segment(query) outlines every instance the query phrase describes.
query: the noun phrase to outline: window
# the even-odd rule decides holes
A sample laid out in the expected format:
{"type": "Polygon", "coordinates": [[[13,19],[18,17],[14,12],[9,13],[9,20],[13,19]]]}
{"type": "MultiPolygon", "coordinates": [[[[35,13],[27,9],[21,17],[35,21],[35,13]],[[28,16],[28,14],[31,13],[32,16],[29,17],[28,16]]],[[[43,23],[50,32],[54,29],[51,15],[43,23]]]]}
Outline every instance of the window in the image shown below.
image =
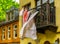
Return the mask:
{"type": "Polygon", "coordinates": [[[41,1],[39,0],[37,0],[37,6],[41,5],[41,1]]]}
{"type": "Polygon", "coordinates": [[[38,5],[37,9],[38,11],[41,7],[40,8],[41,2],[41,0],[37,0],[37,7],[38,5]]]}
{"type": "Polygon", "coordinates": [[[11,19],[14,20],[14,15],[12,10],[12,12],[11,19]]]}
{"type": "Polygon", "coordinates": [[[8,15],[8,21],[13,19],[13,14],[10,12],[8,15]]]}
{"type": "MultiPolygon", "coordinates": [[[[43,4],[47,2],[48,0],[42,0],[42,2],[43,4]]],[[[54,0],[49,0],[49,3],[55,2],[54,1],[54,0]]]]}
{"type": "Polygon", "coordinates": [[[17,19],[19,14],[18,10],[17,9],[13,11],[13,19],[17,19]]]}
{"type": "Polygon", "coordinates": [[[15,10],[15,15],[18,15],[18,10],[15,10]]]}
{"type": "Polygon", "coordinates": [[[43,4],[47,2],[47,0],[37,0],[37,6],[41,5],[41,2],[43,4]]]}
{"type": "Polygon", "coordinates": [[[49,0],[49,3],[53,3],[55,1],[53,0],[49,0]]]}
{"type": "Polygon", "coordinates": [[[15,20],[16,11],[14,9],[13,14],[14,12],[13,16],[14,14],[14,18],[15,20]]]}
{"type": "Polygon", "coordinates": [[[11,37],[11,29],[9,25],[8,27],[8,39],[12,38],[11,37]]]}
{"type": "Polygon", "coordinates": [[[47,0],[42,0],[42,2],[43,4],[47,2],[47,0]]]}
{"type": "Polygon", "coordinates": [[[10,11],[10,20],[12,20],[12,13],[10,11]]]}
{"type": "Polygon", "coordinates": [[[28,10],[32,9],[31,8],[30,5],[32,4],[30,3],[27,4],[23,7],[26,8],[28,10]]]}
{"type": "Polygon", "coordinates": [[[8,14],[8,22],[10,19],[10,14],[8,14]]]}
{"type": "Polygon", "coordinates": [[[13,37],[16,38],[17,36],[17,25],[14,25],[13,28],[13,37]]]}
{"type": "Polygon", "coordinates": [[[2,40],[5,40],[5,29],[2,29],[2,40]]]}
{"type": "Polygon", "coordinates": [[[19,14],[18,10],[14,10],[14,19],[18,18],[18,14],[19,14]]]}
{"type": "Polygon", "coordinates": [[[10,20],[14,20],[16,16],[17,14],[18,16],[18,11],[17,13],[15,9],[14,11],[10,12],[10,20]]]}
{"type": "Polygon", "coordinates": [[[15,8],[15,10],[10,11],[7,16],[8,17],[8,21],[13,20],[17,18],[18,18],[19,13],[17,8],[16,10],[15,8]]]}
{"type": "Polygon", "coordinates": [[[51,3],[50,4],[50,22],[55,24],[55,19],[56,21],[55,16],[55,9],[54,2],[53,2],[51,3]]]}

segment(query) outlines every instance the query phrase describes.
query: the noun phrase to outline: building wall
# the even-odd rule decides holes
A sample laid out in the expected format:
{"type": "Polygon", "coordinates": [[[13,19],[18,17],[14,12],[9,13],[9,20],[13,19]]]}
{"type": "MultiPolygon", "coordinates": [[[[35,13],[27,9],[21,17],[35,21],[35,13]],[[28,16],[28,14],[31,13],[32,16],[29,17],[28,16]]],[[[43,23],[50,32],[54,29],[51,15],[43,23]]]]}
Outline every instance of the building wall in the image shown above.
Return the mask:
{"type": "Polygon", "coordinates": [[[36,44],[36,41],[31,39],[32,38],[26,38],[22,39],[24,40],[20,39],[20,44],[29,44],[27,43],[31,42],[31,44],[36,44]]]}
{"type": "MultiPolygon", "coordinates": [[[[58,39],[56,38],[60,38],[60,33],[55,33],[51,31],[47,30],[46,29],[45,34],[39,33],[37,33],[37,37],[38,37],[37,41],[35,41],[29,38],[25,38],[19,42],[22,42],[19,44],[23,44],[26,43],[26,44],[30,41],[35,44],[44,44],[45,41],[48,41],[52,44],[54,44],[56,42],[54,41],[58,39]]],[[[59,16],[60,10],[60,0],[53,0],[55,1],[56,11],[56,24],[58,27],[57,32],[60,32],[60,19],[59,21],[60,15],[59,16]]],[[[32,6],[33,4],[35,8],[35,3],[34,2],[36,1],[32,0],[33,1],[29,0],[29,1],[27,0],[20,0],[20,10],[22,7],[23,6],[30,2],[31,1],[32,2],[34,3],[31,3],[31,7],[34,7],[32,6]]],[[[22,23],[21,21],[20,23],[22,23]]]]}
{"type": "Polygon", "coordinates": [[[34,8],[35,6],[35,0],[20,0],[20,9],[24,6],[29,3],[31,3],[31,8],[34,8]]]}
{"type": "Polygon", "coordinates": [[[58,27],[57,33],[58,32],[60,32],[60,0],[55,0],[56,12],[56,24],[58,27]]]}
{"type": "MultiPolygon", "coordinates": [[[[56,24],[58,27],[57,33],[58,32],[60,32],[60,0],[55,0],[56,12],[56,24]]],[[[58,37],[60,40],[60,33],[58,33],[57,35],[57,39],[58,37]]],[[[59,41],[59,43],[60,43],[60,42],[59,41]]]]}
{"type": "Polygon", "coordinates": [[[46,29],[45,34],[39,33],[38,34],[39,40],[40,38],[39,44],[44,44],[45,41],[49,41],[51,44],[55,43],[56,38],[56,34],[54,32],[47,30],[46,29]]]}

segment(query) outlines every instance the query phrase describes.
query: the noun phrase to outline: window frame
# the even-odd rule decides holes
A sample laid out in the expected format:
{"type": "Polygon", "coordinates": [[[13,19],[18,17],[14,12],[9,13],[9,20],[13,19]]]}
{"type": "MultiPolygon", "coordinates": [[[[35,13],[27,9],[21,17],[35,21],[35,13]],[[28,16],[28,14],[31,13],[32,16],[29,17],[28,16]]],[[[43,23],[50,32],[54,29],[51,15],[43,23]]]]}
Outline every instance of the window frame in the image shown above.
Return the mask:
{"type": "Polygon", "coordinates": [[[8,22],[10,19],[10,14],[8,12],[7,18],[8,16],[8,22]]]}
{"type": "Polygon", "coordinates": [[[42,4],[48,3],[46,2],[49,0],[46,0],[44,3],[44,0],[42,0],[42,4]]]}
{"type": "Polygon", "coordinates": [[[54,2],[54,0],[53,1],[49,0],[49,2],[50,4],[54,2]]]}
{"type": "Polygon", "coordinates": [[[7,37],[9,39],[11,39],[11,27],[10,26],[6,27],[8,28],[8,32],[7,37]],[[9,28],[10,28],[10,29],[9,30],[9,28]]]}
{"type": "Polygon", "coordinates": [[[5,40],[5,28],[2,27],[2,40],[5,40]]]}
{"type": "Polygon", "coordinates": [[[15,40],[18,36],[18,35],[17,33],[19,33],[17,31],[18,27],[16,28],[14,27],[18,25],[16,24],[14,25],[13,26],[13,37],[15,40]],[[15,37],[16,33],[17,35],[17,37],[16,35],[15,37]]]}

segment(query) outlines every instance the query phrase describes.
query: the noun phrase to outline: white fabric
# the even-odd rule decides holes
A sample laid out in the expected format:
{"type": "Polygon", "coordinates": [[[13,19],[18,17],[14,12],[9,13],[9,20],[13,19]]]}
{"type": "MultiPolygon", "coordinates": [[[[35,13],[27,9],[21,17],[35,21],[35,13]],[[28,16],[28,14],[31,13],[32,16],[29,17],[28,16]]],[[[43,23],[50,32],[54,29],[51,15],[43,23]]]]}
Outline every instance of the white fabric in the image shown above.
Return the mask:
{"type": "MultiPolygon", "coordinates": [[[[27,22],[23,24],[23,27],[21,28],[21,30],[20,30],[20,38],[22,38],[23,35],[24,29],[26,26],[34,18],[34,16],[36,16],[37,13],[38,13],[38,11],[31,15],[29,19],[27,22]]],[[[35,39],[37,38],[36,35],[32,36],[33,34],[31,34],[31,36],[29,35],[30,38],[35,39]]],[[[34,31],[32,31],[30,30],[30,31],[28,30],[27,31],[29,31],[31,33],[33,32],[34,33],[34,31],[36,32],[36,28],[35,28],[34,23],[32,27],[34,27],[35,28],[35,30],[33,29],[34,31]]],[[[28,34],[26,34],[26,37],[28,34]]],[[[28,33],[28,32],[25,32],[28,33]]],[[[32,28],[31,28],[32,29],[32,28]]],[[[36,34],[36,33],[35,33],[36,34]]]]}
{"type": "Polygon", "coordinates": [[[33,23],[31,28],[26,30],[25,36],[23,37],[28,37],[34,39],[34,40],[37,39],[36,32],[36,27],[34,23],[33,23]]]}
{"type": "Polygon", "coordinates": [[[23,9],[19,12],[19,16],[22,16],[23,15],[24,9],[22,8],[23,9]]]}

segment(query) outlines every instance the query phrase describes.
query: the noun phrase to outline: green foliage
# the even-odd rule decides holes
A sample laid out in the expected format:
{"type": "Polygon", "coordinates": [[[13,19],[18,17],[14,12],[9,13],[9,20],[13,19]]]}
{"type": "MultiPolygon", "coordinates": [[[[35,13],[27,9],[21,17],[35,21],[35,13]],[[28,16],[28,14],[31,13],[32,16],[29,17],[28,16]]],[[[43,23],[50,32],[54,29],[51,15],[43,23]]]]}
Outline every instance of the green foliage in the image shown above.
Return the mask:
{"type": "Polygon", "coordinates": [[[6,18],[5,15],[6,17],[6,11],[8,10],[13,6],[17,8],[19,7],[19,4],[15,2],[12,0],[0,0],[0,21],[3,20],[7,19],[6,18]]]}

